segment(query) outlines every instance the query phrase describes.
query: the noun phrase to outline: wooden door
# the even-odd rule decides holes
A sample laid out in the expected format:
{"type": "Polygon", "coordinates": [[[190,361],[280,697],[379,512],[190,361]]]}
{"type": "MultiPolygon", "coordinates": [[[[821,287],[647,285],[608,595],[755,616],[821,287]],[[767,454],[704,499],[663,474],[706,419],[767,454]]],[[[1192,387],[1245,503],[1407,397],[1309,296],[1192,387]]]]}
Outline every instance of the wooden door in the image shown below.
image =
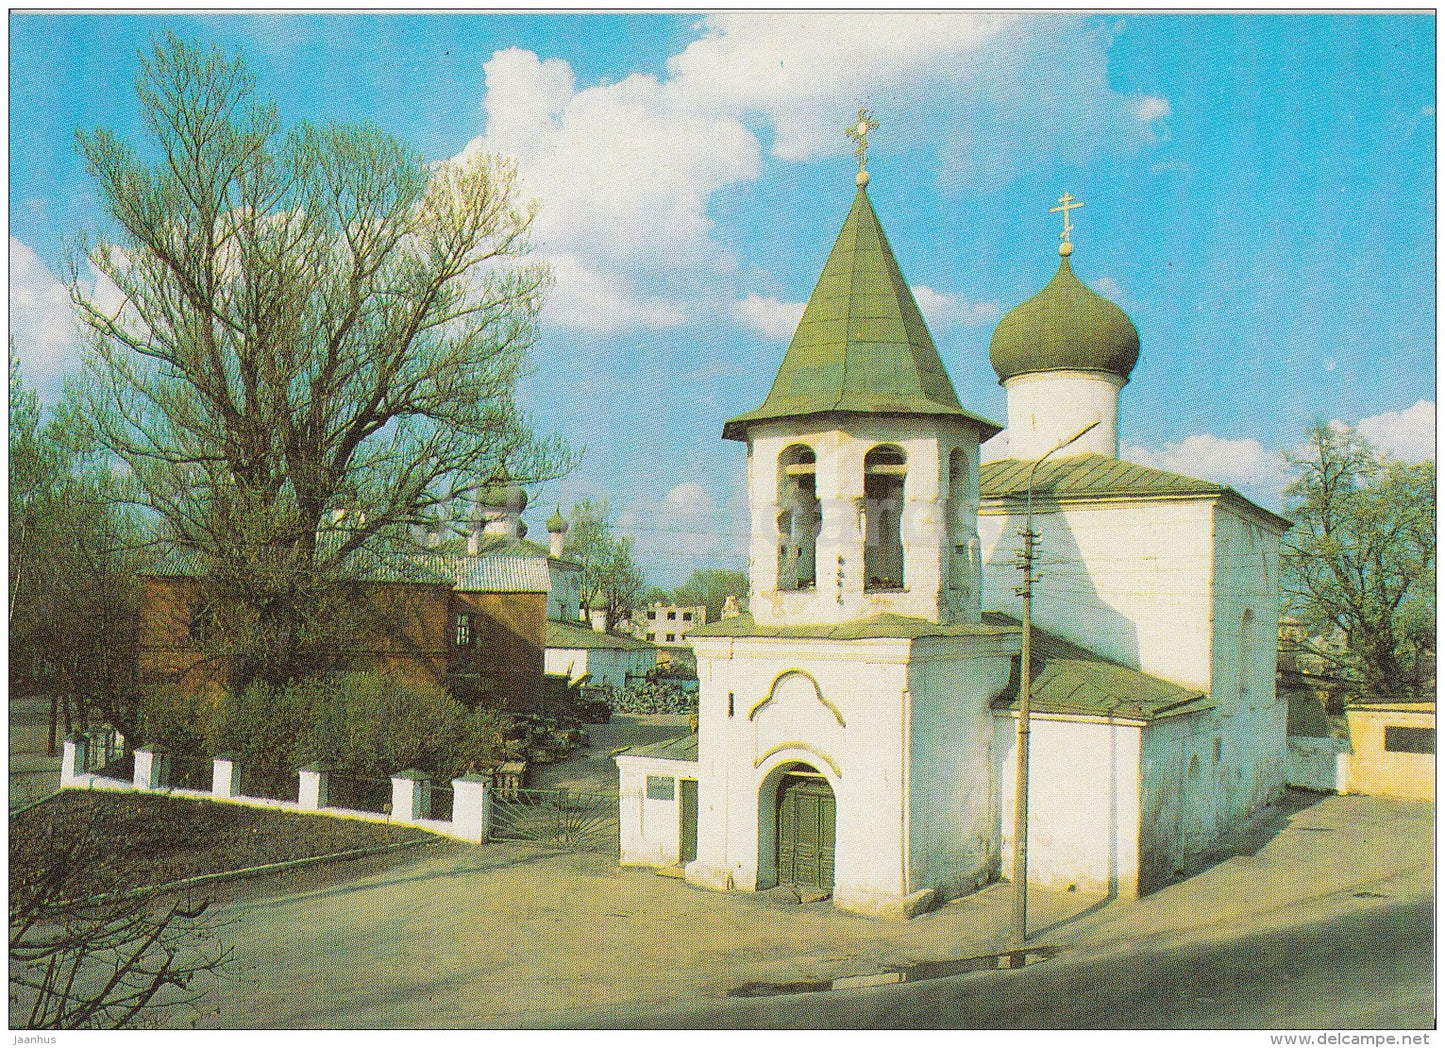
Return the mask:
{"type": "Polygon", "coordinates": [[[679,810],[680,814],[679,859],[681,863],[685,864],[697,858],[698,808],[698,781],[690,779],[679,779],[680,801],[679,810]]]}
{"type": "Polygon", "coordinates": [[[816,774],[794,773],[785,776],[779,786],[777,809],[777,848],[778,878],[780,884],[799,884],[831,889],[833,885],[836,823],[835,799],[825,779],[816,774]]]}

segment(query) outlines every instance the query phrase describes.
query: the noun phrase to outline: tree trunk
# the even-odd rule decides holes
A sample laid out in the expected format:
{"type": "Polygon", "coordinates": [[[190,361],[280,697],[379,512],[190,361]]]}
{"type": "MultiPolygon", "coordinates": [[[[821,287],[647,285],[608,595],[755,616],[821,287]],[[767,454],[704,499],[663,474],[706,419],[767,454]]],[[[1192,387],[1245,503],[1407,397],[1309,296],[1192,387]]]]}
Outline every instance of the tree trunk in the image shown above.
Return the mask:
{"type": "Polygon", "coordinates": [[[49,705],[47,739],[47,754],[52,757],[56,754],[57,742],[58,695],[52,690],[49,697],[49,705]]]}

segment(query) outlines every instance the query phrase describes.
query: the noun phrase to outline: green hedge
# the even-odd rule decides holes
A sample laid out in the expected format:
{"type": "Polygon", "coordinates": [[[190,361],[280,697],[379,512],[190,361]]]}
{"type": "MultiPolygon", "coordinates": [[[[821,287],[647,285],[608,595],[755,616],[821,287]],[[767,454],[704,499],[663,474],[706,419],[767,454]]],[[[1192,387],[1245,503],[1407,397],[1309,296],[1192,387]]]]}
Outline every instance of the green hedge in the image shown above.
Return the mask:
{"type": "Polygon", "coordinates": [[[486,771],[502,757],[501,740],[509,733],[510,719],[494,711],[469,708],[439,687],[399,682],[373,674],[353,673],[321,680],[301,680],[276,689],[256,682],[216,704],[166,691],[149,697],[142,706],[139,727],[142,741],[161,743],[182,761],[205,760],[218,753],[231,753],[249,773],[270,780],[289,780],[302,765],[320,761],[340,775],[380,779],[413,767],[429,773],[439,785],[469,771],[486,771]]]}

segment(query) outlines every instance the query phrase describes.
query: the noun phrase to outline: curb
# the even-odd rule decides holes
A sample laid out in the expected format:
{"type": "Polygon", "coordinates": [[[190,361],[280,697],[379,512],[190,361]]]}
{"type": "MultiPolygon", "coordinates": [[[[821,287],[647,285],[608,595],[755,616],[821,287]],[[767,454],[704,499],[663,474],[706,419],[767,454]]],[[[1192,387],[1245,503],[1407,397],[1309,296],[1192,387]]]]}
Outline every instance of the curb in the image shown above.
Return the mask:
{"type": "Polygon", "coordinates": [[[9,809],[9,816],[12,817],[33,809],[60,795],[62,790],[58,789],[41,798],[21,806],[9,809]]]}
{"type": "Polygon", "coordinates": [[[366,848],[360,848],[228,871],[198,875],[180,880],[92,896],[79,901],[88,904],[99,903],[114,899],[143,896],[207,884],[251,878],[327,862],[347,861],[400,850],[434,844],[432,840],[423,838],[414,840],[366,848]]]}

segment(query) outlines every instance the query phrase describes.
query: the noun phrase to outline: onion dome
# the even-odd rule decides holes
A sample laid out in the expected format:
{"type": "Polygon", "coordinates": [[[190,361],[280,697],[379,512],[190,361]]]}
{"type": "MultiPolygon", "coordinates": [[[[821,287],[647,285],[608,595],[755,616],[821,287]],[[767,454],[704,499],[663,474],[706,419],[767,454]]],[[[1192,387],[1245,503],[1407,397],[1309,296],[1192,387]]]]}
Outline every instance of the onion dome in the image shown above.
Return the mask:
{"type": "Polygon", "coordinates": [[[485,508],[504,508],[514,514],[519,514],[526,510],[528,500],[525,490],[516,485],[492,484],[480,489],[477,494],[479,505],[485,508]]]}
{"type": "Polygon", "coordinates": [[[551,534],[565,534],[569,529],[569,525],[565,518],[560,514],[560,506],[558,506],[547,520],[545,524],[547,531],[551,534]]]}
{"type": "Polygon", "coordinates": [[[1073,245],[1062,244],[1059,269],[1042,291],[1007,313],[995,330],[990,347],[990,361],[1001,383],[1023,374],[1060,370],[1098,371],[1113,374],[1127,381],[1139,357],[1140,345],[1137,328],[1120,307],[1089,289],[1073,272],[1066,249],[1073,245]]]}

